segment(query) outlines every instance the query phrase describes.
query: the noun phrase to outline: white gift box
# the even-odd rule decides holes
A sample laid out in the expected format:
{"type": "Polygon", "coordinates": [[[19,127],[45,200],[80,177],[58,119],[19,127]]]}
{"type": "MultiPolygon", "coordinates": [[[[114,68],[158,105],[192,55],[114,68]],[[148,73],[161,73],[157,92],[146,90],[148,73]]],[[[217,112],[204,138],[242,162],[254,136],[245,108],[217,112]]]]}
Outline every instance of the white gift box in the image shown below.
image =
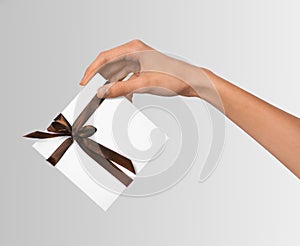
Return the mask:
{"type": "MultiPolygon", "coordinates": [[[[85,125],[91,125],[98,129],[91,139],[118,153],[131,159],[133,165],[135,169],[136,175],[117,164],[115,165],[133,180],[148,162],[146,161],[133,159],[125,153],[121,153],[116,139],[113,133],[113,123],[115,114],[119,106],[122,104],[122,112],[134,118],[131,122],[130,128],[135,130],[128,131],[128,136],[133,146],[138,146],[145,150],[151,145],[150,136],[153,130],[158,128],[130,102],[123,97],[112,99],[105,99],[102,103],[90,118],[85,125]]],[[[118,197],[127,187],[84,152],[75,140],[72,145],[69,147],[55,166],[55,168],[61,172],[86,194],[97,204],[106,211],[118,197]]],[[[65,109],[61,112],[68,122],[72,125],[79,115],[89,102],[95,95],[99,87],[106,82],[104,78],[97,74],[81,91],[65,109]]],[[[46,160],[68,137],[66,136],[51,138],[39,139],[32,145],[46,160]]],[[[155,144],[153,152],[159,151],[163,143],[155,144]]],[[[128,125],[128,122],[123,123],[128,125]]]]}

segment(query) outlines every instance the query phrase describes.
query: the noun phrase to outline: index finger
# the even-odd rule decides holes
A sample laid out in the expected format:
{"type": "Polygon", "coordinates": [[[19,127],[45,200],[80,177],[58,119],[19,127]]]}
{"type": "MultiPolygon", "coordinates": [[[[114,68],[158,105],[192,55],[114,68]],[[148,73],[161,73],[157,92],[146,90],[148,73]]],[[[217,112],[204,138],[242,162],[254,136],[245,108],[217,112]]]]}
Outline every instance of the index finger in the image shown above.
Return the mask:
{"type": "Polygon", "coordinates": [[[90,64],[86,70],[84,75],[80,83],[80,85],[85,85],[90,81],[103,65],[115,59],[116,58],[130,53],[142,49],[142,47],[147,47],[145,44],[138,40],[134,40],[129,42],[111,49],[106,51],[100,52],[96,59],[90,64]]]}

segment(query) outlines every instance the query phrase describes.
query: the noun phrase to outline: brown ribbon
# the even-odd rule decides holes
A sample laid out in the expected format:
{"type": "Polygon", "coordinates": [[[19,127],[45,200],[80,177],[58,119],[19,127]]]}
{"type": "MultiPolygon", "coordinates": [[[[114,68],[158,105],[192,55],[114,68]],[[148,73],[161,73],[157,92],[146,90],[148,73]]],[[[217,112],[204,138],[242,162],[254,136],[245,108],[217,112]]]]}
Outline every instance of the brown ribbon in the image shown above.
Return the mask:
{"type": "Polygon", "coordinates": [[[78,143],[82,150],[116,178],[126,186],[128,186],[132,181],[132,179],[114,164],[110,161],[113,161],[135,174],[135,170],[131,160],[96,142],[89,138],[91,136],[98,130],[95,127],[90,125],[83,126],[90,117],[104,100],[99,98],[95,95],[77,118],[72,126],[62,114],[58,115],[47,129],[50,133],[38,131],[33,132],[26,135],[24,137],[41,139],[58,137],[63,136],[69,136],[51,155],[46,161],[50,162],[54,167],[75,140],[78,143]]]}

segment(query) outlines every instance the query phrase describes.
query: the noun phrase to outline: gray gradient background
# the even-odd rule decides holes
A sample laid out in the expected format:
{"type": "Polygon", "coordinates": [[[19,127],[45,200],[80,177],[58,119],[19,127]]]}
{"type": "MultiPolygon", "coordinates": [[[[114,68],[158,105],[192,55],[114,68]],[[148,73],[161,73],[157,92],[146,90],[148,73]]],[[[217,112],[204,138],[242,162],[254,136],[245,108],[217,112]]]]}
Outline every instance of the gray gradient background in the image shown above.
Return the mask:
{"type": "MultiPolygon", "coordinates": [[[[300,182],[273,157],[235,125],[228,121],[226,145],[220,165],[212,177],[204,183],[198,183],[200,164],[195,166],[183,181],[168,191],[158,195],[139,199],[121,197],[106,214],[64,177],[43,162],[41,157],[32,149],[30,143],[19,137],[33,127],[43,129],[49,122],[49,116],[53,116],[62,109],[79,90],[78,83],[86,67],[101,49],[107,49],[135,38],[141,39],[155,47],[186,58],[200,65],[208,67],[231,81],[289,112],[300,115],[299,101],[300,81],[299,65],[300,61],[299,1],[260,0],[244,1],[77,1],[0,0],[0,38],[1,112],[1,174],[0,246],[17,245],[169,245],[299,245],[300,207],[300,182]]],[[[197,112],[197,102],[192,102],[197,112]]]]}

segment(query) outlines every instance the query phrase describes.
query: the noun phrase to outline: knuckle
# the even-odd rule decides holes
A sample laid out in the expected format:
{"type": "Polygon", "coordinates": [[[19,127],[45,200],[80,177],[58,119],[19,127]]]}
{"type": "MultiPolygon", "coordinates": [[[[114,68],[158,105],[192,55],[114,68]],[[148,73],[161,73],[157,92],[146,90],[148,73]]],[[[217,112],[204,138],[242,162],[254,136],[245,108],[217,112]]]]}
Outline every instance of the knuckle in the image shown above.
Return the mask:
{"type": "Polygon", "coordinates": [[[141,40],[137,39],[133,39],[135,40],[132,40],[128,43],[133,47],[138,49],[144,46],[144,44],[141,40]]]}
{"type": "Polygon", "coordinates": [[[107,51],[102,51],[98,54],[97,59],[98,60],[102,60],[100,61],[106,62],[108,58],[107,57],[107,51]]]}
{"type": "Polygon", "coordinates": [[[104,50],[104,51],[99,52],[98,57],[98,58],[104,56],[105,56],[105,55],[107,51],[104,50]]]}

